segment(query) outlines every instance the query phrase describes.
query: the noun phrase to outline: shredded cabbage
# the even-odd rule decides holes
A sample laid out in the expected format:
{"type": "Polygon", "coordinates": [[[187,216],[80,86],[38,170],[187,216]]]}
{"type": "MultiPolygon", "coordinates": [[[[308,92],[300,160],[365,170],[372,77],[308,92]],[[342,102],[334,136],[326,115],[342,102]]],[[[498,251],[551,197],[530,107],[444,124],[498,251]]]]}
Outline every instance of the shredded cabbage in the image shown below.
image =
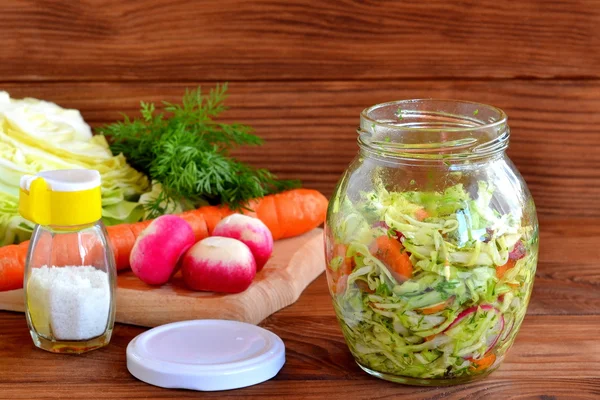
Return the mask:
{"type": "Polygon", "coordinates": [[[33,227],[32,223],[21,218],[18,213],[19,182],[22,175],[35,173],[46,170],[80,168],[95,169],[100,172],[102,179],[102,213],[104,222],[110,225],[119,223],[140,221],[144,215],[143,207],[139,200],[139,196],[149,189],[148,179],[143,174],[130,167],[122,155],[113,156],[104,136],[92,136],[91,130],[77,110],[65,109],[53,103],[34,99],[13,99],[5,92],[0,92],[0,246],[20,242],[29,238],[33,227]]]}
{"type": "Polygon", "coordinates": [[[338,283],[332,289],[335,309],[350,350],[361,365],[374,371],[401,376],[426,379],[447,379],[482,374],[499,364],[493,361],[480,367],[490,356],[497,362],[503,357],[524,317],[537,262],[537,235],[531,226],[521,226],[520,218],[498,212],[491,204],[495,188],[485,182],[478,182],[476,194],[472,196],[460,183],[441,192],[389,192],[381,188],[369,193],[363,193],[357,202],[346,198],[336,203],[338,208],[329,225],[335,245],[347,248],[345,257],[351,258],[352,272],[347,275],[330,263],[342,265],[344,259],[328,259],[330,281],[338,283]],[[388,256],[377,249],[377,238],[383,235],[400,243],[412,266],[410,276],[400,276],[399,271],[388,256]],[[518,245],[524,248],[524,254],[518,257],[510,252],[518,245]],[[346,280],[346,285],[339,285],[339,280],[346,280]]]}

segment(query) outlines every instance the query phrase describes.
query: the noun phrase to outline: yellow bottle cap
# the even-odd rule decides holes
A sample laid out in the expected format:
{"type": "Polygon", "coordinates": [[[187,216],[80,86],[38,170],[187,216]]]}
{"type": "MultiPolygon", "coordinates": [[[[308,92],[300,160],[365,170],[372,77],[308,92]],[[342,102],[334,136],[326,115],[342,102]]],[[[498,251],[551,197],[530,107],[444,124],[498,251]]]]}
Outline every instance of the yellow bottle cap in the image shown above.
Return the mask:
{"type": "Polygon", "coordinates": [[[43,225],[70,226],[89,224],[99,220],[101,216],[101,180],[99,172],[95,170],[77,169],[70,170],[58,170],[41,172],[35,175],[24,175],[20,181],[19,213],[25,218],[37,224],[43,225]]]}

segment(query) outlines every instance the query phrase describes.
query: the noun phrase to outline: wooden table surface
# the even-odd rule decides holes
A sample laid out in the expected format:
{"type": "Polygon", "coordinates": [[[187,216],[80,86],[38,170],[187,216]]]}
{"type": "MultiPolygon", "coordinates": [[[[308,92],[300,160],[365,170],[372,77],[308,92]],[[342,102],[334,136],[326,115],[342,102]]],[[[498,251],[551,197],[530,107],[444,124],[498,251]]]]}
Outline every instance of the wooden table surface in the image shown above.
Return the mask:
{"type": "Polygon", "coordinates": [[[309,286],[298,302],[266,319],[261,325],[279,335],[286,345],[287,362],[275,378],[257,386],[226,392],[199,392],[163,389],[145,384],[132,377],[126,369],[125,350],[129,341],[145,329],[118,323],[109,347],[79,356],[51,354],[34,348],[29,335],[24,316],[18,313],[0,312],[0,399],[130,399],[201,398],[346,399],[395,398],[418,399],[462,398],[479,399],[600,399],[600,271],[598,267],[600,256],[600,220],[564,220],[552,219],[541,221],[541,256],[528,314],[514,345],[501,367],[486,379],[470,384],[453,387],[429,388],[403,386],[375,379],[362,372],[350,356],[334,315],[324,275],[309,286]]]}
{"type": "Polygon", "coordinates": [[[360,399],[402,397],[416,399],[462,398],[481,399],[533,398],[540,399],[600,398],[600,150],[600,3],[596,0],[456,0],[388,1],[323,0],[170,0],[78,0],[2,0],[0,88],[15,97],[35,97],[78,109],[94,128],[121,118],[120,113],[138,116],[139,101],[177,101],[186,88],[203,85],[204,90],[218,82],[231,82],[224,120],[250,124],[267,144],[238,151],[236,156],[258,167],[266,167],[283,178],[300,178],[304,185],[330,195],[339,176],[356,153],[355,131],[361,109],[377,103],[406,98],[456,98],[493,104],[508,112],[512,143],[508,152],[532,191],[541,221],[541,256],[531,305],[519,336],[501,368],[485,380],[465,386],[446,388],[413,388],[380,381],[361,372],[350,357],[335,318],[323,276],[312,284],[296,304],[266,319],[262,325],[281,336],[287,345],[287,363],[275,379],[251,388],[224,393],[200,393],[160,389],[138,382],[126,372],[125,346],[144,329],[118,324],[110,347],[81,356],[61,356],[34,350],[22,314],[0,312],[0,398],[45,398],[145,398],[228,397],[360,399]]]}

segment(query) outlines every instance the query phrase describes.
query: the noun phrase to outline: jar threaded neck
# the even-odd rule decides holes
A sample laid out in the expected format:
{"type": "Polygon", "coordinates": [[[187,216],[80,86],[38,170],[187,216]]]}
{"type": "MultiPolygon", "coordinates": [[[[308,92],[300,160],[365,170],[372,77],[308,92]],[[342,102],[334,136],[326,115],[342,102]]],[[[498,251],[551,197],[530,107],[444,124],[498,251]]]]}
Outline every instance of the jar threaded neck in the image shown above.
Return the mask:
{"type": "Polygon", "coordinates": [[[505,151],[509,144],[510,130],[507,123],[507,115],[500,109],[484,104],[453,100],[419,99],[417,100],[403,100],[379,104],[366,109],[361,113],[358,142],[361,149],[384,157],[411,160],[470,160],[490,157],[505,151]]]}

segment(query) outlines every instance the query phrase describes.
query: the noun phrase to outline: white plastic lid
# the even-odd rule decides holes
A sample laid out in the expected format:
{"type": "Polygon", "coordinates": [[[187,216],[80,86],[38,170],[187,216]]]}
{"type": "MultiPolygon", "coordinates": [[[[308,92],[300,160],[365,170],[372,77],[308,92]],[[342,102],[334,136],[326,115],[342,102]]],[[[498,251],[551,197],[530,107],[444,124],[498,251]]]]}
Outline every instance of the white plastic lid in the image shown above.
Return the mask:
{"type": "Polygon", "coordinates": [[[45,180],[52,191],[59,192],[70,192],[88,190],[101,186],[101,178],[100,174],[97,170],[81,169],[70,169],[66,170],[56,170],[40,172],[35,175],[25,175],[20,178],[20,187],[24,190],[29,191],[32,182],[40,176],[45,180]]]}
{"type": "Polygon", "coordinates": [[[154,328],[139,335],[131,341],[127,347],[127,368],[132,375],[146,383],[165,388],[179,388],[206,391],[227,390],[249,386],[263,382],[275,376],[285,363],[285,348],[281,339],[276,335],[262,328],[246,323],[224,320],[192,320],[168,324],[154,328]]]}

